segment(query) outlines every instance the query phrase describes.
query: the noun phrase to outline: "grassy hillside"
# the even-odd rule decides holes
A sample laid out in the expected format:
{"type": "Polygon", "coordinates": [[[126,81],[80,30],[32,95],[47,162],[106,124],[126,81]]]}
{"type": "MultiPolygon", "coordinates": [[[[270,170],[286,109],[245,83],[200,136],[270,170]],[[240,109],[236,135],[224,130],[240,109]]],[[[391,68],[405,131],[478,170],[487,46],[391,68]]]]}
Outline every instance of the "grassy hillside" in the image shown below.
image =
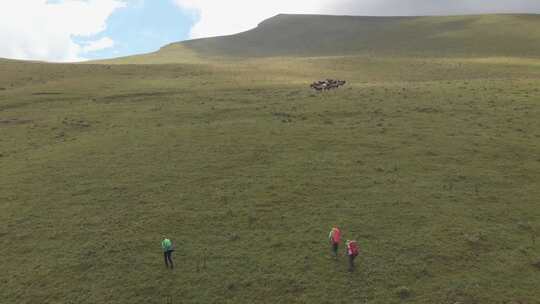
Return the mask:
{"type": "MultiPolygon", "coordinates": [[[[190,64],[53,64],[0,61],[0,239],[0,303],[465,303],[539,303],[540,259],[540,184],[540,60],[522,57],[464,56],[409,57],[405,47],[402,56],[358,56],[225,59],[206,60],[207,53],[179,44],[159,53],[122,59],[116,63],[169,63],[180,58],[190,64]],[[348,274],[343,254],[337,262],[330,259],[326,238],[331,225],[341,225],[346,238],[358,239],[361,249],[356,273],[348,274]],[[309,82],[328,77],[348,80],[348,85],[340,90],[318,94],[309,90],[309,82]],[[165,234],[177,243],[174,272],[164,268],[159,241],[165,234]]],[[[517,49],[534,49],[534,32],[526,45],[511,46],[517,49]]],[[[533,22],[537,18],[502,16],[533,22]]],[[[398,22],[421,22],[416,19],[404,19],[398,22]]]]}
{"type": "Polygon", "coordinates": [[[257,28],[237,35],[188,41],[180,44],[199,53],[210,55],[251,56],[297,56],[367,54],[379,55],[454,56],[540,56],[540,15],[495,15],[436,17],[359,17],[296,15],[279,15],[261,23],[257,28]]]}
{"type": "Polygon", "coordinates": [[[296,15],[285,15],[281,14],[264,21],[253,30],[234,35],[193,40],[170,44],[153,53],[102,61],[97,63],[122,64],[204,63],[209,60],[226,62],[265,57],[297,57],[344,56],[402,57],[475,58],[498,57],[535,58],[540,57],[540,19],[540,15],[483,15],[436,17],[375,17],[296,15]]]}

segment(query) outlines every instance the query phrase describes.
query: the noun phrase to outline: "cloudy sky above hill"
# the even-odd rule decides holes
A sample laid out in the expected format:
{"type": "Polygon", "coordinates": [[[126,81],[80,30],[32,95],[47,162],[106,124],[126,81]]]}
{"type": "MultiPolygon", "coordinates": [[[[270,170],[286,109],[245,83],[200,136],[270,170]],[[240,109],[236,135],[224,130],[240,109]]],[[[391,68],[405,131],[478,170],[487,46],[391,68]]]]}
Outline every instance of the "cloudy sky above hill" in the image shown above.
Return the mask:
{"type": "Polygon", "coordinates": [[[0,57],[10,58],[55,61],[75,61],[122,56],[153,51],[165,44],[186,39],[222,35],[235,33],[253,28],[261,21],[279,13],[330,14],[347,15],[443,15],[491,13],[540,13],[540,0],[270,0],[130,0],[3,0],[0,5],[0,57]]]}

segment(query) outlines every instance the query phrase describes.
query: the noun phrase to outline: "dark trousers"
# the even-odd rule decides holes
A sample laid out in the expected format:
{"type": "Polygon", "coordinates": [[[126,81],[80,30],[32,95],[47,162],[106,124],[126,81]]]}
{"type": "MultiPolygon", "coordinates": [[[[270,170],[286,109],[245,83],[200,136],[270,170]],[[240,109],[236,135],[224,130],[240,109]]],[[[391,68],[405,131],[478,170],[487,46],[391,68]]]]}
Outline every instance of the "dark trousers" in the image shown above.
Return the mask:
{"type": "Polygon", "coordinates": [[[338,243],[333,243],[332,241],[331,246],[331,250],[334,257],[337,257],[338,253],[338,249],[339,245],[338,243]]]}
{"type": "Polygon", "coordinates": [[[172,259],[172,254],[173,250],[169,250],[169,251],[164,252],[164,259],[166,267],[174,268],[174,265],[172,259]]]}
{"type": "Polygon", "coordinates": [[[354,265],[354,260],[356,257],[357,256],[349,255],[348,254],[349,266],[349,271],[352,272],[353,272],[355,268],[354,265]]]}

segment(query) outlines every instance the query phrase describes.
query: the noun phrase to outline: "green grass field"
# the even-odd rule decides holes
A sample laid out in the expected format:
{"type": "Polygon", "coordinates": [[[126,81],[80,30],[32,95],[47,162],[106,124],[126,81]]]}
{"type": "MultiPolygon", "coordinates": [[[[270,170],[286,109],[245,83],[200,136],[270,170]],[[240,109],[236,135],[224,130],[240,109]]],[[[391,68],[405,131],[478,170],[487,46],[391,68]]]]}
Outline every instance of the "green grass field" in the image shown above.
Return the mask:
{"type": "MultiPolygon", "coordinates": [[[[434,45],[428,57],[406,50],[399,56],[381,51],[331,55],[330,51],[261,54],[257,56],[230,51],[214,56],[188,43],[172,45],[154,54],[83,64],[50,64],[0,60],[0,303],[485,303],[540,303],[540,104],[540,57],[531,55],[539,41],[532,30],[503,49],[485,47],[486,52],[437,53],[434,45]],[[361,249],[356,273],[348,273],[343,249],[338,262],[331,260],[327,237],[332,224],[341,226],[345,238],[358,239],[361,249]],[[348,80],[348,85],[336,91],[317,93],[309,89],[310,82],[330,77],[348,80]],[[164,234],[176,242],[175,271],[165,270],[160,244],[164,234]]],[[[537,16],[482,16],[480,20],[518,22],[522,27],[540,23],[537,16]]],[[[448,22],[442,17],[405,22],[448,22]]],[[[482,34],[476,26],[466,33],[474,37],[482,34]]]]}

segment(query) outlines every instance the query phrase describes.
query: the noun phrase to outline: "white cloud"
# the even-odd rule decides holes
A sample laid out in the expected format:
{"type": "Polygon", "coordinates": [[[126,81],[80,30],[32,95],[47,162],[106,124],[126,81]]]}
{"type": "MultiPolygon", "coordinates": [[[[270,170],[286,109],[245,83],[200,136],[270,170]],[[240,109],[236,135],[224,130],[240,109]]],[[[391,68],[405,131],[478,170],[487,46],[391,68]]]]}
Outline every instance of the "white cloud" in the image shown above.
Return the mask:
{"type": "Polygon", "coordinates": [[[87,42],[82,48],[82,52],[84,53],[96,51],[105,49],[113,47],[115,43],[114,42],[111,38],[107,37],[104,37],[98,40],[87,42]]]}
{"type": "Polygon", "coordinates": [[[3,0],[0,6],[0,57],[19,59],[25,59],[55,61],[77,61],[82,60],[82,53],[107,47],[113,43],[110,38],[104,38],[97,41],[88,42],[82,46],[74,41],[74,37],[90,37],[105,30],[108,17],[117,9],[125,6],[125,2],[118,0],[59,0],[55,1],[39,0],[3,0]]]}
{"type": "Polygon", "coordinates": [[[355,15],[381,15],[385,16],[398,15],[448,15],[471,14],[502,13],[540,13],[540,0],[335,0],[329,1],[324,8],[330,12],[345,13],[355,15]]]}
{"type": "Polygon", "coordinates": [[[331,0],[278,0],[266,1],[244,0],[174,0],[180,7],[193,10],[198,13],[200,19],[191,30],[191,37],[195,38],[231,34],[247,30],[254,27],[263,20],[280,13],[323,13],[323,6],[331,0]]]}
{"type": "Polygon", "coordinates": [[[199,15],[199,20],[191,30],[191,37],[195,38],[233,34],[253,28],[263,20],[280,13],[359,15],[387,16],[392,15],[434,15],[457,14],[486,13],[508,13],[512,12],[529,13],[540,13],[540,0],[266,0],[262,1],[246,0],[174,0],[180,7],[192,10],[199,15]]]}

